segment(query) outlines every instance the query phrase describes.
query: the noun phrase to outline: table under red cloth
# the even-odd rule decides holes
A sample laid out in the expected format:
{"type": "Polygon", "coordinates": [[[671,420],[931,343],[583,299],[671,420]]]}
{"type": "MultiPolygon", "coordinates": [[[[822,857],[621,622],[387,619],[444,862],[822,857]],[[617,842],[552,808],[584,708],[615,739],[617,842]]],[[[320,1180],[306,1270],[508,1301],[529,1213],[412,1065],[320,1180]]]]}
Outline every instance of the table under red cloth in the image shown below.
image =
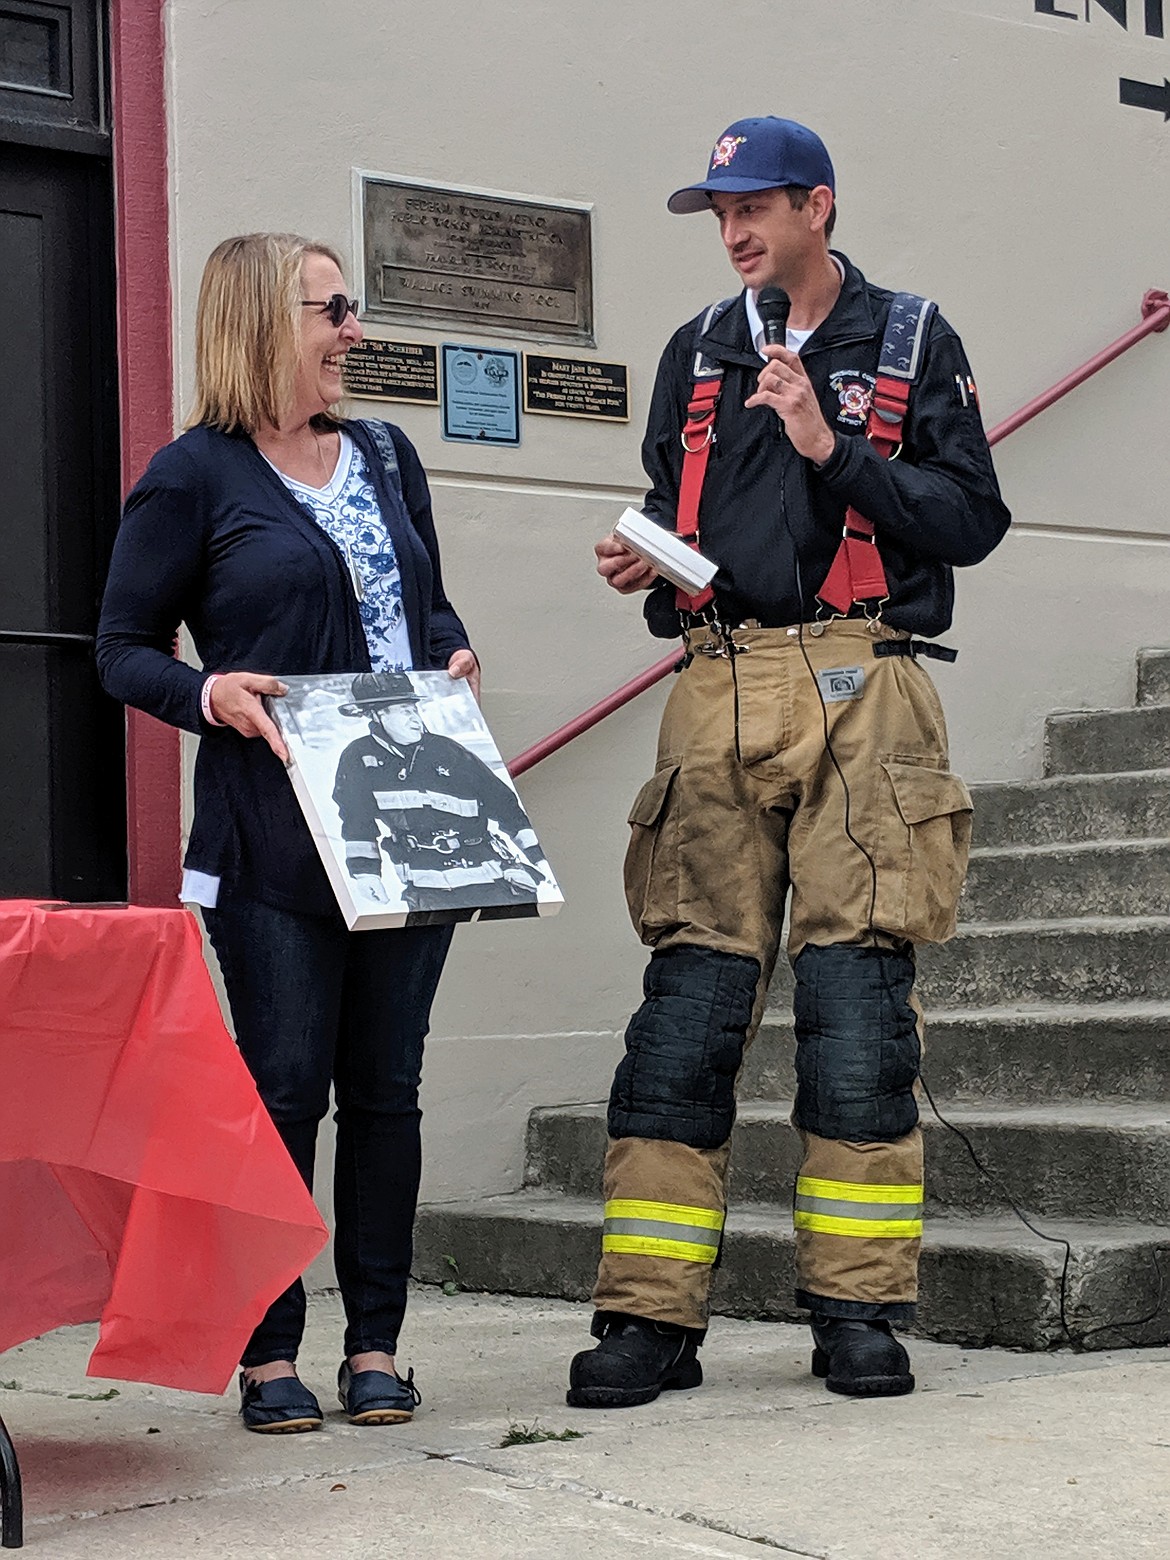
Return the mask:
{"type": "Polygon", "coordinates": [[[271,1301],[306,1267],[328,1238],[322,1220],[256,1093],[255,1086],[223,1023],[192,915],[179,909],[52,907],[27,901],[0,901],[0,1351],[61,1325],[100,1320],[100,1333],[87,1373],[211,1393],[224,1391],[251,1332],[271,1301]]]}

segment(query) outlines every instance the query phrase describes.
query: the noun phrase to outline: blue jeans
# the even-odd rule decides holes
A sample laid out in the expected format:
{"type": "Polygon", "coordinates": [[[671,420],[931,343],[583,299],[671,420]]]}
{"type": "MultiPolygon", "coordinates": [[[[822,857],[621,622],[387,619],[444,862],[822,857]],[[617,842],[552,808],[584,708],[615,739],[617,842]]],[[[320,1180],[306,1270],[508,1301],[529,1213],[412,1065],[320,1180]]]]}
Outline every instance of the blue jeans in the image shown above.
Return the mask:
{"type": "MultiPolygon", "coordinates": [[[[335,1266],[347,1318],[345,1356],[368,1351],[395,1353],[405,1309],[421,1163],[419,1081],[431,1007],[453,931],[450,925],[348,933],[340,916],[303,915],[224,894],[218,907],[202,913],[222,971],[239,1047],[278,1131],[307,1186],[312,1187],[317,1130],[329,1107],[330,1084],[334,1089],[337,1130],[335,1170],[335,1266]]],[[[274,1301],[249,1341],[241,1363],[247,1367],[296,1358],[305,1322],[305,1291],[299,1279],[274,1301]]]]}

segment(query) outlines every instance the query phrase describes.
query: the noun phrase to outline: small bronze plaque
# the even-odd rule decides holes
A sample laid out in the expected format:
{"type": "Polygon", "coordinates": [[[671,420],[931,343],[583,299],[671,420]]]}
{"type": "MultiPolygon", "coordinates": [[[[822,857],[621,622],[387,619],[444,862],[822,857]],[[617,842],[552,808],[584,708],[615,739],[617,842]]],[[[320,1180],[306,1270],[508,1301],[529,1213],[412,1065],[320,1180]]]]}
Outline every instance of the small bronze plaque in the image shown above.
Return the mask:
{"type": "Polygon", "coordinates": [[[367,338],[348,350],[344,361],[343,382],[346,396],[389,401],[404,401],[435,405],[439,404],[437,349],[434,345],[367,338]]]}
{"type": "Polygon", "coordinates": [[[526,412],[619,421],[629,421],[628,369],[626,364],[599,362],[526,353],[524,359],[524,408],[526,412]]]}
{"type": "Polygon", "coordinates": [[[487,194],[402,179],[362,174],[361,183],[363,245],[364,318],[457,322],[488,333],[559,338],[590,344],[594,341],[590,208],[487,194]]]}

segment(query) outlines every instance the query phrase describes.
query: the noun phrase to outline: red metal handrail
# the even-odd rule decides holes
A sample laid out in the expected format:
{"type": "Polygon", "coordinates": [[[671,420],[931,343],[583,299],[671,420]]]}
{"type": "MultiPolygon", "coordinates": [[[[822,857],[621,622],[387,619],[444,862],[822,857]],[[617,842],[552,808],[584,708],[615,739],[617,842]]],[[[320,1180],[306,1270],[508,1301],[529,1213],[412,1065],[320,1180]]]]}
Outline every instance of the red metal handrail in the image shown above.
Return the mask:
{"type": "Polygon", "coordinates": [[[1170,327],[1170,295],[1166,291],[1151,289],[1144,295],[1141,306],[1142,322],[1130,330],[1078,368],[989,431],[988,443],[993,446],[1005,438],[1084,382],[1150,334],[1165,331],[1170,327]]]}
{"type": "MultiPolygon", "coordinates": [[[[1141,306],[1142,321],[1043,393],[988,431],[988,444],[994,446],[1069,393],[1150,334],[1164,332],[1170,325],[1170,293],[1152,288],[1144,295],[1141,306]]],[[[515,757],[507,766],[511,777],[516,778],[591,728],[671,673],[682,659],[683,650],[677,649],[515,757]]]]}
{"type": "Polygon", "coordinates": [[[508,764],[508,771],[514,779],[592,727],[669,674],[682,658],[683,650],[677,649],[629,681],[576,717],[521,753],[508,764]]]}

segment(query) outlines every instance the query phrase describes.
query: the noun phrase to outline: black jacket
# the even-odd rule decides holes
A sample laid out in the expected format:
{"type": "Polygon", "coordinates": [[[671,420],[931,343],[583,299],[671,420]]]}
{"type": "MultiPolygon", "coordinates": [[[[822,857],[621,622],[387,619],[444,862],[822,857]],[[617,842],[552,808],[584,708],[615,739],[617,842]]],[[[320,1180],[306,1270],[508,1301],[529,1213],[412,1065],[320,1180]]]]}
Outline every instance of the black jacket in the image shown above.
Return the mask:
{"type": "MultiPolygon", "coordinates": [[[[731,623],[753,617],[777,626],[816,617],[816,597],[840,542],[846,507],[851,504],[873,523],[891,594],[882,616],[894,627],[934,636],[950,626],[953,602],[952,567],[978,563],[999,543],[1011,519],[1002,502],[961,342],[949,323],[934,315],[921,374],[913,388],[901,455],[892,462],[880,457],[865,437],[865,414],[851,409],[875,377],[892,292],[873,286],[841,255],[846,276],[835,307],[802,348],[801,357],[828,423],[838,434],[835,452],[820,471],[794,451],[769,407],[745,409],[762,364],[751,342],[742,295],[702,340],[702,350],[725,365],[723,386],[699,512],[701,551],[721,566],[714,585],[720,614],[731,623]]],[[[680,435],[690,394],[701,315],[676,331],[661,359],[642,450],[650,484],[646,513],[674,530],[682,454],[680,435]]],[[[644,610],[653,632],[667,638],[679,632],[673,587],[662,582],[651,591],[644,610]]]]}
{"type": "Polygon", "coordinates": [[[493,840],[492,823],[522,847],[535,848],[536,837],[515,793],[474,753],[448,736],[427,731],[414,743],[401,748],[372,728],[345,748],[338,765],[333,797],[340,814],[350,876],[381,875],[380,850],[386,853],[405,884],[435,889],[460,889],[500,880],[507,864],[493,840]]]}
{"type": "MultiPolygon", "coordinates": [[[[369,653],[347,567],[339,550],[247,438],[196,427],[159,451],[127,499],[107,581],[97,640],[97,664],[103,685],[115,698],[202,737],[195,767],[195,814],[184,864],[271,905],[313,913],[335,912],[336,902],[283,766],[264,742],[202,721],[200,693],[208,672],[242,670],[278,675],[369,671],[369,653]],[[170,653],[180,623],[185,621],[205,670],[196,670],[170,653]]],[[[396,550],[415,669],[444,668],[453,652],[469,644],[462,624],[444,593],[428,486],[418,455],[400,428],[389,425],[399,463],[402,497],[393,489],[372,438],[360,421],[343,424],[364,455],[396,550]]]]}

